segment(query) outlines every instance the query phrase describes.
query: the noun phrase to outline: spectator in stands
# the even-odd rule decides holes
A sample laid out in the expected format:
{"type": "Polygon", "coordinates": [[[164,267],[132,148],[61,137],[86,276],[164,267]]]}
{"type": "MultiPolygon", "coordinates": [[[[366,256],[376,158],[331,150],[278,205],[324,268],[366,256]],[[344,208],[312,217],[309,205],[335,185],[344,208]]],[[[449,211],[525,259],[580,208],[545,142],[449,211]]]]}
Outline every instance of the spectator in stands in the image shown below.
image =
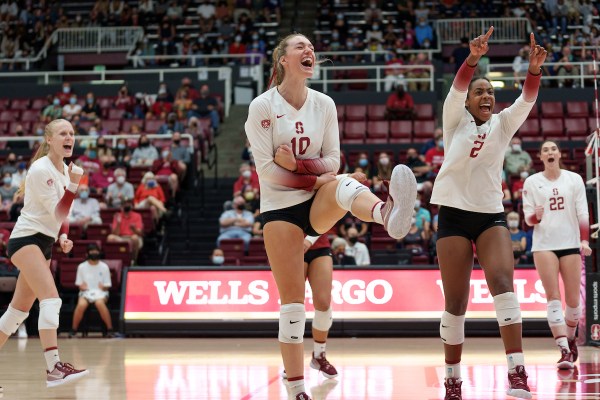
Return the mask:
{"type": "Polygon", "coordinates": [[[116,208],[121,207],[122,203],[124,199],[131,199],[135,197],[134,188],[132,184],[126,181],[126,170],[123,168],[118,168],[114,170],[114,175],[115,181],[108,186],[105,197],[107,206],[112,208],[116,208]]]}
{"type": "Polygon", "coordinates": [[[522,200],[522,193],[524,185],[525,180],[529,175],[529,170],[526,166],[522,166],[519,175],[519,179],[513,179],[512,182],[511,193],[512,191],[512,203],[514,209],[519,209],[519,205],[521,204],[522,200]]]}
{"type": "MultiPolygon", "coordinates": [[[[8,230],[4,228],[0,228],[0,258],[6,259],[7,257],[7,246],[8,242],[11,232],[8,230]]],[[[3,263],[7,261],[8,260],[2,260],[3,263]]]]}
{"type": "MultiPolygon", "coordinates": [[[[228,52],[230,54],[245,54],[246,52],[246,45],[242,42],[243,38],[240,32],[239,34],[236,34],[233,40],[229,45],[228,52]]],[[[236,58],[230,61],[236,64],[239,64],[240,60],[239,58],[236,58]]]]}
{"type": "Polygon", "coordinates": [[[346,251],[347,244],[346,240],[340,237],[336,237],[332,242],[331,246],[334,265],[338,265],[342,266],[347,265],[356,265],[356,261],[353,256],[346,255],[345,251],[346,251]]]}
{"type": "Polygon", "coordinates": [[[152,116],[156,118],[166,120],[167,115],[172,112],[173,104],[174,99],[172,95],[169,91],[165,82],[161,82],[159,86],[158,92],[155,101],[151,107],[152,116]]]}
{"type": "Polygon", "coordinates": [[[2,203],[2,212],[9,214],[14,201],[15,201],[15,197],[19,187],[13,185],[12,180],[12,173],[8,172],[2,172],[2,184],[0,187],[0,199],[2,203]]]}
{"type": "Polygon", "coordinates": [[[80,114],[82,110],[82,106],[77,103],[77,96],[73,94],[70,98],[68,103],[63,106],[62,111],[62,117],[67,120],[72,121],[73,117],[80,114]]]}
{"type": "Polygon", "coordinates": [[[523,170],[531,171],[532,164],[532,160],[530,156],[527,152],[522,149],[521,144],[522,143],[520,138],[516,136],[512,138],[510,146],[506,151],[504,159],[504,169],[508,177],[509,176],[517,175],[523,170]]]}
{"type": "Polygon", "coordinates": [[[415,30],[413,29],[413,25],[411,21],[407,21],[406,20],[405,25],[403,32],[402,41],[404,45],[403,48],[408,50],[416,47],[415,36],[416,38],[415,30]]]}
{"type": "Polygon", "coordinates": [[[154,0],[140,0],[138,4],[139,21],[141,26],[147,26],[151,22],[155,21],[154,10],[154,0]]]}
{"type": "Polygon", "coordinates": [[[115,157],[111,148],[107,146],[106,142],[106,138],[101,136],[97,138],[96,142],[97,154],[98,160],[103,164],[107,164],[111,167],[115,162],[115,157]]]}
{"type": "Polygon", "coordinates": [[[215,10],[215,18],[218,20],[222,21],[226,18],[230,18],[232,15],[232,11],[225,0],[219,0],[216,5],[215,10]]]}
{"type": "Polygon", "coordinates": [[[520,222],[519,213],[512,211],[507,214],[507,223],[508,225],[512,243],[514,259],[514,264],[516,267],[521,258],[525,253],[527,245],[526,234],[523,230],[520,229],[520,222]]]}
{"type": "Polygon", "coordinates": [[[345,250],[345,255],[355,258],[356,265],[361,266],[367,266],[371,264],[370,258],[369,251],[367,247],[364,243],[359,242],[358,231],[354,227],[348,229],[346,239],[347,244],[345,250]]]}
{"type": "Polygon", "coordinates": [[[200,25],[206,25],[207,23],[215,18],[216,8],[213,3],[208,0],[203,0],[202,4],[198,7],[197,12],[200,18],[200,25]]]}
{"type": "Polygon", "coordinates": [[[101,224],[102,222],[100,215],[100,205],[97,199],[90,197],[90,188],[86,185],[79,185],[77,192],[78,196],[74,201],[71,212],[68,218],[69,223],[73,225],[80,225],[85,230],[89,224],[101,224]]]}
{"type": "Polygon", "coordinates": [[[260,215],[260,210],[257,210],[258,215],[255,216],[255,220],[253,225],[252,230],[253,237],[263,237],[263,234],[264,220],[261,213],[260,215]]]}
{"type": "MultiPolygon", "coordinates": [[[[430,79],[430,70],[426,68],[412,68],[407,70],[407,77],[410,79],[430,79]]],[[[432,64],[428,59],[426,53],[417,53],[417,55],[412,57],[408,65],[415,66],[428,66],[432,64]]],[[[409,86],[409,90],[414,91],[420,90],[425,91],[429,90],[429,81],[423,81],[419,82],[409,81],[408,86],[409,86]]]]}
{"type": "Polygon", "coordinates": [[[90,173],[89,184],[92,189],[93,193],[98,194],[105,194],[107,189],[109,185],[113,183],[115,179],[114,174],[110,167],[111,163],[105,162],[101,164],[101,168],[97,171],[90,173]]]}
{"type": "Polygon", "coordinates": [[[15,153],[14,152],[10,152],[7,157],[6,162],[0,168],[0,173],[3,177],[6,173],[14,174],[13,173],[17,171],[17,158],[15,153]]]}
{"type": "Polygon", "coordinates": [[[12,182],[13,186],[20,187],[21,183],[25,178],[27,173],[27,163],[24,161],[20,161],[17,165],[17,169],[16,171],[12,173],[12,182]]]}
{"type": "Polygon", "coordinates": [[[74,115],[71,121],[72,125],[73,125],[74,131],[77,136],[85,136],[88,134],[85,128],[81,126],[81,116],[80,114],[78,115],[74,115]]]}
{"type": "Polygon", "coordinates": [[[177,193],[179,185],[179,174],[180,174],[178,161],[172,159],[172,155],[169,147],[164,147],[161,152],[161,158],[154,161],[152,167],[152,171],[155,175],[158,182],[167,182],[171,191],[171,195],[174,199],[177,193]]]}
{"type": "Polygon", "coordinates": [[[395,88],[402,86],[406,91],[406,82],[404,72],[405,72],[402,66],[405,63],[394,53],[391,52],[386,55],[386,63],[384,83],[384,90],[388,92],[395,88]]]}
{"type": "Polygon", "coordinates": [[[241,239],[244,241],[246,248],[247,248],[252,237],[252,227],[254,222],[254,218],[253,214],[245,209],[245,199],[241,196],[236,196],[233,200],[233,210],[224,211],[219,218],[220,228],[220,233],[217,239],[217,246],[218,248],[222,239],[241,239]]]}
{"type": "Polygon", "coordinates": [[[158,222],[167,211],[165,206],[166,198],[162,188],[156,179],[155,175],[150,171],[146,172],[136,190],[134,200],[134,205],[136,209],[150,209],[152,215],[155,222],[158,222]]]}
{"type": "Polygon", "coordinates": [[[219,248],[215,248],[212,253],[211,256],[211,261],[213,265],[223,265],[225,261],[225,256],[223,250],[219,248]]]}
{"type": "Polygon", "coordinates": [[[372,39],[376,39],[378,43],[383,41],[383,34],[380,28],[379,21],[380,20],[375,20],[370,27],[366,32],[365,36],[366,42],[370,42],[372,39]]]}
{"type": "Polygon", "coordinates": [[[438,173],[444,160],[444,148],[443,135],[439,135],[435,137],[436,143],[435,147],[428,150],[425,155],[425,161],[430,168],[430,172],[429,177],[434,179],[438,173]]]}
{"type": "Polygon", "coordinates": [[[424,247],[427,240],[427,236],[424,231],[417,226],[417,219],[414,215],[411,221],[411,226],[407,235],[403,238],[397,241],[400,247],[411,251],[411,253],[415,255],[419,255],[424,254],[424,247]]]}
{"type": "Polygon", "coordinates": [[[239,168],[240,175],[236,181],[233,186],[233,197],[238,196],[242,194],[242,188],[245,186],[250,185],[254,191],[258,193],[260,189],[258,178],[258,176],[255,171],[252,170],[251,166],[247,163],[242,163],[239,168]]]}
{"type": "Polygon", "coordinates": [[[191,154],[188,146],[182,145],[181,140],[181,132],[174,132],[172,136],[172,141],[170,149],[171,153],[171,158],[177,162],[178,175],[180,180],[182,181],[186,174],[187,168],[187,164],[191,163],[191,154]]]}
{"type": "Polygon", "coordinates": [[[514,85],[516,89],[522,89],[522,82],[526,76],[529,66],[529,46],[524,46],[519,52],[513,61],[512,69],[515,80],[514,85]]]}
{"type": "Polygon", "coordinates": [[[422,183],[427,181],[428,175],[431,169],[432,168],[420,158],[418,153],[416,149],[411,147],[407,151],[407,157],[405,165],[406,165],[412,170],[416,177],[417,183],[422,183]]]}
{"type": "Polygon", "coordinates": [[[376,165],[376,169],[373,175],[373,188],[374,192],[380,192],[384,190],[383,181],[391,179],[392,169],[393,171],[393,165],[388,154],[383,152],[378,155],[378,161],[376,165]]]}
{"type": "MultiPolygon", "coordinates": [[[[93,123],[93,125],[88,131],[88,135],[92,136],[91,132],[93,127],[96,132],[98,132],[96,136],[100,136],[109,134],[109,131],[105,128],[104,127],[101,118],[96,118],[93,123]]],[[[114,132],[112,133],[116,133],[118,132],[114,132]]]]}
{"type": "Polygon", "coordinates": [[[371,165],[368,154],[365,152],[363,152],[359,153],[358,158],[355,165],[361,168],[363,173],[365,174],[368,179],[372,179],[374,174],[374,169],[371,165]]]}
{"type": "Polygon", "coordinates": [[[458,48],[454,49],[450,58],[450,63],[454,63],[455,67],[454,72],[456,74],[463,63],[466,59],[470,53],[469,43],[469,39],[466,37],[462,37],[460,40],[460,45],[458,48]]]}
{"type": "Polygon", "coordinates": [[[61,118],[63,110],[62,108],[60,99],[57,97],[55,97],[51,105],[46,106],[42,112],[43,122],[47,123],[55,119],[61,118]]]}
{"type": "Polygon", "coordinates": [[[245,199],[245,208],[252,213],[255,218],[259,215],[260,199],[260,194],[254,190],[251,185],[247,185],[243,187],[241,196],[245,199]]]}
{"type": "Polygon", "coordinates": [[[131,152],[129,147],[125,138],[119,138],[117,142],[116,148],[113,149],[113,154],[115,158],[115,166],[119,167],[128,168],[130,163],[131,157],[131,152]]]}
{"type": "Polygon", "coordinates": [[[567,33],[568,17],[569,11],[569,7],[564,0],[558,0],[554,1],[546,1],[546,7],[550,14],[552,19],[552,26],[555,28],[560,28],[561,32],[554,31],[554,34],[561,34],[563,35],[567,33]]]}
{"type": "Polygon", "coordinates": [[[579,67],[572,62],[576,61],[571,51],[570,46],[566,45],[562,47],[562,48],[560,53],[554,53],[555,62],[562,63],[567,63],[564,65],[555,66],[555,72],[557,76],[564,77],[571,77],[571,79],[559,79],[558,86],[563,88],[563,86],[576,88],[579,87],[579,78],[580,72],[579,67]]]}
{"type": "Polygon", "coordinates": [[[271,16],[273,13],[278,24],[281,22],[281,0],[264,0],[263,5],[263,15],[266,23],[272,22],[272,18],[271,16]]]}
{"type": "Polygon", "coordinates": [[[97,244],[93,243],[88,245],[86,261],[78,265],[75,285],[79,287],[79,296],[77,304],[74,310],[71,330],[69,332],[69,337],[75,337],[80,323],[86,310],[90,304],[94,304],[102,320],[106,326],[107,332],[106,337],[114,337],[112,321],[110,311],[107,306],[109,294],[108,289],[112,286],[110,270],[107,264],[100,260],[101,253],[97,244]]]}
{"type": "Polygon", "coordinates": [[[388,96],[386,103],[386,110],[385,117],[390,120],[410,120],[415,117],[414,101],[411,95],[405,91],[403,84],[396,87],[396,91],[388,96]]]}
{"type": "Polygon", "coordinates": [[[340,220],[339,227],[339,235],[342,237],[348,237],[348,231],[352,228],[356,229],[358,233],[357,235],[359,239],[361,238],[365,238],[368,233],[369,229],[369,223],[361,221],[361,220],[355,217],[350,213],[349,213],[340,220]]]}
{"type": "Polygon", "coordinates": [[[364,12],[364,17],[367,24],[370,24],[374,22],[383,20],[383,16],[382,11],[377,0],[368,0],[367,7],[364,12]]]}
{"type": "Polygon", "coordinates": [[[129,94],[127,85],[122,85],[118,92],[117,97],[114,103],[114,107],[118,109],[123,111],[122,118],[131,118],[133,114],[135,102],[134,98],[129,94]]]}
{"type": "Polygon", "coordinates": [[[101,164],[98,159],[98,155],[97,150],[95,144],[91,143],[85,151],[83,155],[79,157],[77,161],[79,161],[86,172],[91,174],[100,170],[101,168],[101,164]]]}
{"type": "Polygon", "coordinates": [[[426,18],[420,17],[417,22],[417,26],[415,28],[415,36],[416,42],[420,48],[425,48],[424,44],[427,39],[430,43],[434,41],[433,28],[427,22],[426,18]]]}
{"type": "Polygon", "coordinates": [[[429,22],[429,15],[432,11],[429,9],[424,1],[419,1],[417,7],[414,8],[415,23],[416,22],[417,22],[422,19],[424,19],[428,24],[429,22]]]}
{"type": "Polygon", "coordinates": [[[58,98],[60,101],[60,105],[63,106],[69,103],[69,98],[70,100],[72,93],[73,95],[71,86],[69,82],[63,82],[61,91],[55,94],[55,98],[58,98]]]}
{"type": "Polygon", "coordinates": [[[414,209],[415,211],[416,226],[423,232],[425,238],[428,239],[430,235],[431,227],[431,215],[430,211],[423,207],[420,193],[415,201],[414,209]]]}
{"type": "Polygon", "coordinates": [[[138,147],[134,151],[130,163],[131,166],[152,166],[155,160],[159,159],[159,155],[157,149],[152,145],[151,145],[150,141],[146,135],[142,134],[138,141],[138,147]]]}
{"type": "Polygon", "coordinates": [[[184,125],[179,121],[176,113],[174,112],[168,114],[165,124],[162,125],[157,132],[157,134],[172,134],[175,132],[181,132],[185,130],[184,125]]]}
{"type": "Polygon", "coordinates": [[[107,242],[129,242],[132,253],[132,260],[135,265],[137,258],[139,252],[143,246],[143,223],[141,214],[138,213],[132,210],[132,204],[131,199],[123,199],[121,211],[114,214],[111,229],[111,233],[107,238],[107,242]]]}
{"type": "Polygon", "coordinates": [[[181,120],[185,118],[188,114],[191,109],[193,104],[191,99],[189,98],[188,91],[184,89],[177,92],[175,101],[173,104],[173,112],[177,114],[177,118],[181,120]]]}
{"type": "Polygon", "coordinates": [[[166,15],[173,23],[174,24],[178,24],[182,22],[183,14],[183,8],[178,4],[176,0],[172,0],[169,4],[169,7],[167,8],[166,15]]]}
{"type": "Polygon", "coordinates": [[[97,102],[95,95],[90,91],[86,96],[86,102],[84,106],[81,111],[81,117],[85,120],[93,120],[97,118],[102,116],[102,111],[100,106],[97,102]]]}

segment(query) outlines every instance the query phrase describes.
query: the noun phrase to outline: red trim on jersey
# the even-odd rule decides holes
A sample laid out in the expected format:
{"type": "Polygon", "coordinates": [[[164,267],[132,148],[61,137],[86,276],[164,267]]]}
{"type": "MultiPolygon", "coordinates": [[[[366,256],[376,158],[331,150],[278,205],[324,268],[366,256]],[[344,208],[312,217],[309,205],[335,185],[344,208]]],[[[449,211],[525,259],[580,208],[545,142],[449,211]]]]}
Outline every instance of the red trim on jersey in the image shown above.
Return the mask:
{"type": "Polygon", "coordinates": [[[323,174],[327,172],[334,172],[332,171],[328,171],[326,163],[324,162],[322,158],[317,158],[313,159],[296,159],[297,169],[293,172],[300,174],[319,175],[323,174]]]}
{"type": "Polygon", "coordinates": [[[65,192],[63,196],[56,206],[55,211],[55,215],[58,220],[63,221],[68,215],[72,204],[75,198],[76,194],[69,190],[65,190],[65,192]]]}
{"type": "Polygon", "coordinates": [[[287,379],[289,383],[290,382],[302,380],[304,379],[303,375],[301,376],[290,378],[287,379]]]}
{"type": "Polygon", "coordinates": [[[586,221],[579,221],[580,240],[582,241],[584,240],[589,242],[589,221],[585,220],[586,221]]]}
{"type": "Polygon", "coordinates": [[[541,79],[542,74],[541,71],[538,75],[534,75],[528,71],[523,87],[523,98],[528,102],[533,102],[537,98],[541,79]]]}
{"type": "Polygon", "coordinates": [[[321,235],[309,249],[310,250],[314,250],[324,248],[329,248],[330,246],[330,242],[327,233],[321,235]]]}
{"type": "Polygon", "coordinates": [[[61,225],[61,227],[59,231],[59,237],[63,234],[68,235],[69,231],[69,224],[68,220],[65,220],[61,225]]]}
{"type": "Polygon", "coordinates": [[[530,214],[532,215],[528,215],[524,218],[526,219],[526,223],[531,226],[534,225],[535,225],[541,222],[541,220],[539,220],[535,214],[530,214]]]}
{"type": "Polygon", "coordinates": [[[453,86],[458,90],[462,92],[466,92],[473,76],[475,71],[476,66],[470,66],[465,60],[458,71],[454,79],[453,86]]]}
{"type": "Polygon", "coordinates": [[[311,175],[307,175],[295,174],[285,170],[288,173],[280,180],[275,182],[287,187],[297,189],[308,191],[312,191],[317,180],[317,176],[311,175]]]}

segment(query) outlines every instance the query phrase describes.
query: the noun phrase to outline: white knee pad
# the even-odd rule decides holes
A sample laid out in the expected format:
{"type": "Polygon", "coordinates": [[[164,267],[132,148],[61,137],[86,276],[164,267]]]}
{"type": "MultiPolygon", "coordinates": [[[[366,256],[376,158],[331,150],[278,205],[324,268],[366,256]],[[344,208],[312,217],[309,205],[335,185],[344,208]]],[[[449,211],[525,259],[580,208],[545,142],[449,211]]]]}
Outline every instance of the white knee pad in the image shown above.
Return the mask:
{"type": "Polygon", "coordinates": [[[440,326],[440,336],[444,344],[453,345],[458,345],[464,343],[464,331],[465,315],[460,316],[456,316],[445,311],[444,311],[441,319],[440,326]]]}
{"type": "Polygon", "coordinates": [[[576,322],[580,320],[582,312],[582,308],[580,303],[576,308],[572,308],[567,305],[565,311],[565,319],[568,321],[572,321],[576,322]]]}
{"type": "Polygon", "coordinates": [[[562,308],[562,304],[560,300],[552,300],[547,303],[547,318],[549,326],[554,326],[565,325],[565,320],[562,308]]]}
{"type": "Polygon", "coordinates": [[[18,328],[24,320],[28,317],[29,313],[18,310],[9,305],[6,311],[0,319],[0,330],[7,335],[10,336],[16,332],[18,328]]]}
{"type": "Polygon", "coordinates": [[[38,322],[38,329],[58,329],[59,325],[59,315],[62,302],[61,298],[48,298],[40,301],[40,312],[38,322]]]}
{"type": "Polygon", "coordinates": [[[345,210],[351,211],[351,206],[353,202],[359,194],[365,191],[369,191],[369,188],[368,188],[357,181],[356,179],[347,176],[340,179],[339,180],[336,191],[336,200],[339,207],[345,210]]]}
{"type": "Polygon", "coordinates": [[[303,343],[303,336],[304,334],[306,317],[304,304],[296,303],[282,305],[280,308],[279,329],[279,334],[278,338],[280,342],[296,344],[303,343]]]}
{"type": "Polygon", "coordinates": [[[493,297],[496,314],[499,326],[505,326],[513,324],[522,323],[521,312],[517,296],[512,292],[506,292],[493,297]]]}
{"type": "Polygon", "coordinates": [[[332,325],[332,310],[330,306],[327,311],[323,311],[315,310],[314,318],[312,323],[312,327],[320,331],[329,331],[332,325]]]}

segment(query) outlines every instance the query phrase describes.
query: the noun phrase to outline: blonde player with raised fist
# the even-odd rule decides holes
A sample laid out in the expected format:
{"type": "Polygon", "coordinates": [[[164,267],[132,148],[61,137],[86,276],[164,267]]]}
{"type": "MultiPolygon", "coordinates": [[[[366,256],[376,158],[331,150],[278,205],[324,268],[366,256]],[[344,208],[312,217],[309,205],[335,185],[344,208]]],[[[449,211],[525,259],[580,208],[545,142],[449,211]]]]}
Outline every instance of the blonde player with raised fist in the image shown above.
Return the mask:
{"type": "Polygon", "coordinates": [[[310,400],[304,386],[303,338],[305,330],[305,310],[304,235],[317,236],[329,230],[348,210],[362,221],[382,223],[391,237],[398,238],[405,236],[410,227],[413,206],[416,198],[416,181],[411,169],[402,165],[396,166],[388,183],[389,195],[387,202],[383,202],[355,179],[346,175],[336,175],[340,162],[339,131],[335,104],[331,98],[306,86],[306,80],[313,76],[316,59],[313,45],[303,34],[293,34],[284,38],[273,51],[273,74],[276,85],[252,101],[245,128],[251,147],[261,185],[260,208],[265,222],[263,233],[267,253],[281,301],[278,338],[292,400],[310,400]]]}
{"type": "Polygon", "coordinates": [[[557,365],[558,369],[573,369],[578,356],[575,336],[577,327],[582,311],[580,301],[581,264],[581,253],[588,257],[591,253],[589,242],[589,215],[584,182],[578,174],[562,169],[560,165],[561,152],[556,142],[546,141],[541,146],[539,157],[544,165],[544,170],[529,177],[525,180],[523,192],[523,209],[526,223],[534,227],[532,249],[535,265],[545,290],[547,301],[547,316],[549,325],[561,355],[557,365]],[[566,308],[563,312],[559,282],[559,276],[563,278],[566,308]]]}
{"type": "Polygon", "coordinates": [[[83,170],[72,163],[65,165],[64,159],[72,156],[75,140],[73,127],[69,121],[62,119],[52,120],[45,128],[44,140],[35,154],[25,179],[20,189],[24,195],[24,206],[11,234],[7,247],[7,253],[11,261],[20,271],[13,297],[7,310],[0,319],[0,346],[3,346],[7,339],[27,317],[36,297],[40,306],[38,325],[40,339],[44,353],[47,375],[46,383],[48,387],[56,386],[87,375],[89,371],[75,369],[71,364],[62,362],[59,357],[57,342],[57,330],[59,323],[59,315],[62,302],[59,296],[50,267],[53,246],[57,239],[64,254],[70,252],[74,243],[67,237],[68,229],[67,218],[71,208],[83,170]]]}
{"type": "Polygon", "coordinates": [[[473,264],[473,242],[477,249],[477,255],[484,272],[494,304],[508,363],[509,396],[531,399],[525,370],[522,346],[522,323],[519,303],[513,287],[514,266],[512,245],[502,202],[501,177],[504,151],[515,133],[527,117],[537,98],[542,66],[547,54],[543,47],[536,45],[532,32],[530,36],[531,44],[528,73],[524,83],[522,93],[511,106],[493,115],[495,100],[494,89],[488,79],[479,77],[473,78],[479,59],[488,52],[488,43],[493,31],[493,26],[484,34],[470,41],[470,53],[456,75],[443,107],[443,135],[445,158],[434,185],[431,202],[439,205],[437,250],[445,300],[445,308],[440,325],[440,335],[444,343],[446,400],[462,400],[460,366],[464,336],[464,322],[469,297],[470,277],[473,264]]]}

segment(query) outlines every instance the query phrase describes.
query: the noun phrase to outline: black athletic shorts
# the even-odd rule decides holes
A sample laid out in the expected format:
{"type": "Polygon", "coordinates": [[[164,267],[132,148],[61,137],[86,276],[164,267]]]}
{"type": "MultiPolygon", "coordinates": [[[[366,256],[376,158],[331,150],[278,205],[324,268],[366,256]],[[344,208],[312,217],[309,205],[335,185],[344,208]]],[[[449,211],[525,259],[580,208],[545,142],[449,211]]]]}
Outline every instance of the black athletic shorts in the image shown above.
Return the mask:
{"type": "Polygon", "coordinates": [[[562,257],[575,254],[580,255],[580,249],[578,248],[572,248],[570,249],[555,250],[551,250],[559,259],[562,257]]]}
{"type": "Polygon", "coordinates": [[[309,215],[310,217],[310,210],[315,196],[302,203],[296,205],[281,209],[268,211],[261,214],[264,222],[263,227],[272,221],[285,221],[296,225],[302,229],[304,233],[310,236],[319,236],[319,235],[310,224],[309,215]]]}
{"type": "Polygon", "coordinates": [[[333,256],[330,248],[324,247],[325,248],[320,248],[311,250],[309,249],[304,255],[304,262],[308,264],[309,264],[314,260],[317,258],[325,256],[330,256],[333,260],[333,256]]]}
{"type": "Polygon", "coordinates": [[[486,230],[495,226],[500,226],[505,227],[508,231],[508,228],[505,214],[503,212],[497,213],[483,213],[467,211],[451,207],[441,206],[439,210],[438,219],[438,240],[445,237],[454,236],[461,236],[475,242],[479,236],[486,230]]]}
{"type": "Polygon", "coordinates": [[[56,240],[53,238],[41,233],[37,233],[29,236],[9,239],[7,246],[7,254],[9,259],[19,250],[23,247],[29,245],[35,245],[39,247],[47,261],[52,258],[52,248],[56,240]]]}

